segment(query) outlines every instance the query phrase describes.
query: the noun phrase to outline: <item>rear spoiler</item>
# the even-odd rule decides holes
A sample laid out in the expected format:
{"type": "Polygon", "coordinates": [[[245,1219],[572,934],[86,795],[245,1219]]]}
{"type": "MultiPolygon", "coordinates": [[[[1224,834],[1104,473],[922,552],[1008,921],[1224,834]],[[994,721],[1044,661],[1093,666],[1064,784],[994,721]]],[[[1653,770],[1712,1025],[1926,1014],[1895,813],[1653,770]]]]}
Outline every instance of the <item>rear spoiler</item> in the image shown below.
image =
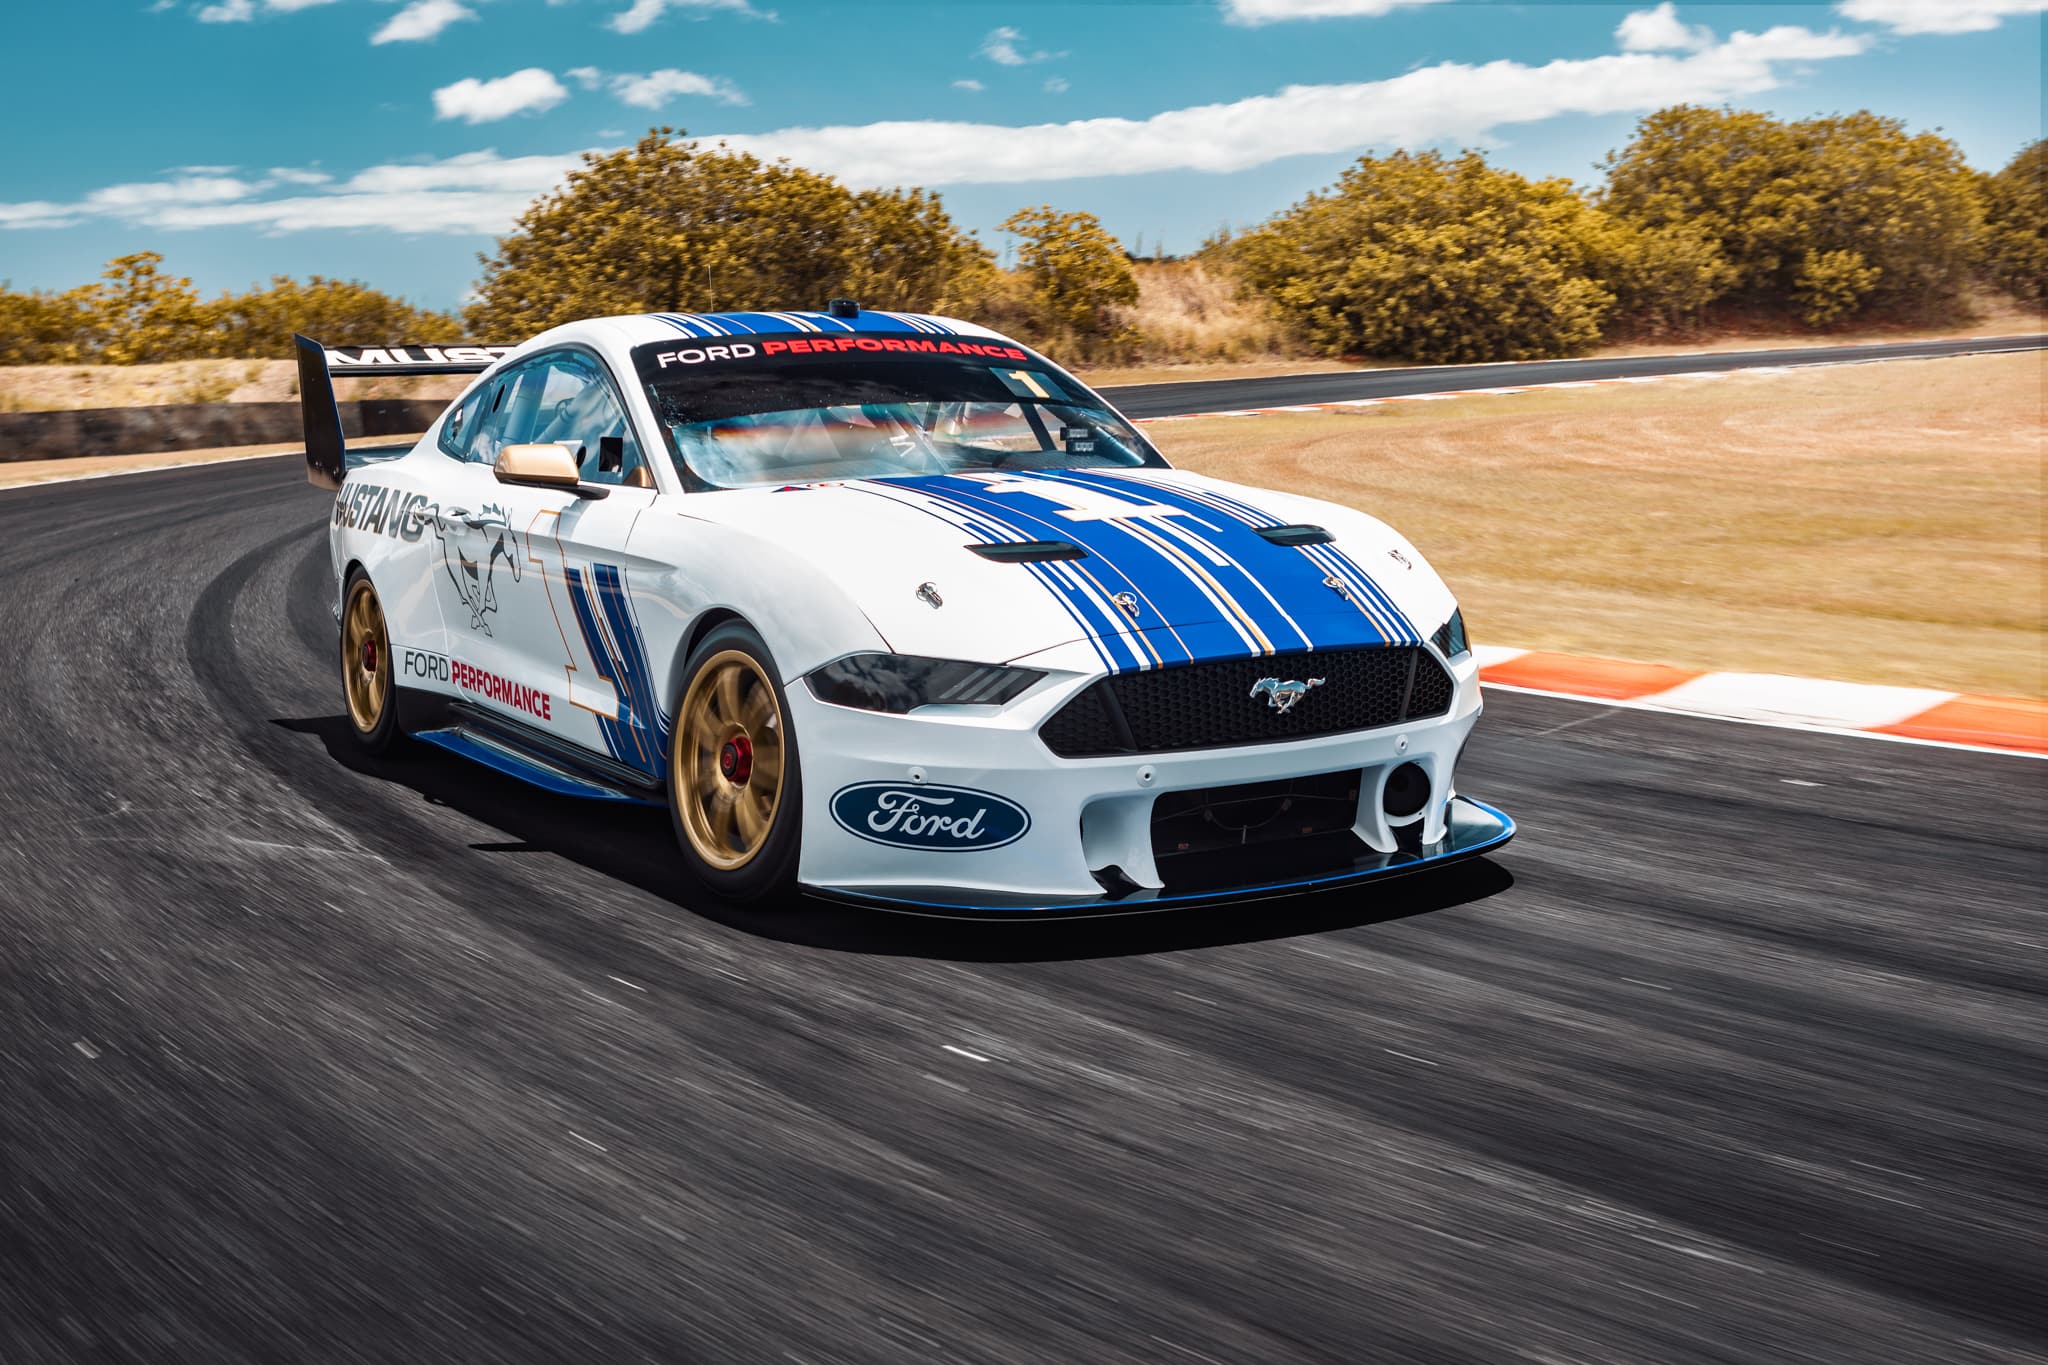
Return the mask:
{"type": "Polygon", "coordinates": [[[317,487],[338,490],[346,474],[345,440],[340,412],[333,392],[331,377],[481,374],[513,348],[508,346],[457,345],[439,346],[409,345],[378,347],[328,348],[308,336],[294,334],[308,481],[317,487]]]}

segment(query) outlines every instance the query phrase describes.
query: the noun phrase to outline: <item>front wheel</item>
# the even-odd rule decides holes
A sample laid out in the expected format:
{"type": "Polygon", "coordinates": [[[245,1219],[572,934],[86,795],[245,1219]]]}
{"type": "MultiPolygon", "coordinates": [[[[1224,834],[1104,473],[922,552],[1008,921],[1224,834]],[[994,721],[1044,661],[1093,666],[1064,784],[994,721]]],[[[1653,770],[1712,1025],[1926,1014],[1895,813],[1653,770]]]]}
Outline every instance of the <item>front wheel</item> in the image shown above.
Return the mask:
{"type": "Polygon", "coordinates": [[[398,735],[396,699],[388,631],[379,598],[366,573],[360,567],[351,573],[346,586],[340,644],[340,665],[349,718],[356,738],[370,753],[382,753],[390,747],[398,735]]]}
{"type": "Polygon", "coordinates": [[[794,883],[800,843],[801,787],[798,750],[785,699],[766,646],[752,629],[736,621],[715,627],[692,653],[670,743],[669,797],[673,825],[686,859],[699,879],[714,893],[732,901],[753,901],[788,890],[794,883]]]}

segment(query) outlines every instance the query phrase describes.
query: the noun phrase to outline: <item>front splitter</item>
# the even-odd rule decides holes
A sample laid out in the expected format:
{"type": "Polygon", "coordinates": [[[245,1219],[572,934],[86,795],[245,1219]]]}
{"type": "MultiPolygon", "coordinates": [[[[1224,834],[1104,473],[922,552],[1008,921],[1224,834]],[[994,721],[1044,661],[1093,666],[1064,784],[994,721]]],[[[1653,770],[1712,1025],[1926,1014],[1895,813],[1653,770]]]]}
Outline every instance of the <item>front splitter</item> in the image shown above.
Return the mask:
{"type": "Polygon", "coordinates": [[[808,893],[824,898],[928,915],[975,917],[1027,914],[1070,917],[1142,913],[1193,905],[1268,899],[1333,888],[1432,869],[1482,854],[1508,843],[1517,829],[1512,819],[1499,810],[1468,798],[1454,796],[1446,808],[1445,838],[1418,851],[1387,854],[1366,850],[1346,864],[1309,875],[1282,878],[1254,877],[1240,884],[1207,882],[1199,887],[1135,888],[1126,894],[1047,898],[968,888],[916,886],[832,887],[806,886],[808,893]]]}

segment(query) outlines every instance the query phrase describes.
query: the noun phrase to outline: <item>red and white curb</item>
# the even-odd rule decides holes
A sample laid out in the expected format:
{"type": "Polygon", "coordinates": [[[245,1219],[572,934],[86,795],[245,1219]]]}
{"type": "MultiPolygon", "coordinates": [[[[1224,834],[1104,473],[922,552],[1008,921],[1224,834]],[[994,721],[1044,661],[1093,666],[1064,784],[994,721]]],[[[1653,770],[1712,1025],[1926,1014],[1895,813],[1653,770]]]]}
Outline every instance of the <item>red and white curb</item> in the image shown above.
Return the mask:
{"type": "MultiPolygon", "coordinates": [[[[1208,419],[1306,413],[1341,412],[1394,404],[1492,396],[1506,396],[1535,391],[1581,389],[1618,385],[1643,385],[1679,380],[1720,380],[1740,376],[1777,376],[1803,370],[1843,366],[1880,364],[1906,360],[1958,358],[1954,356],[1884,356],[1781,364],[1733,369],[1712,369],[1651,376],[1627,376],[1598,379],[1543,382],[1517,385],[1445,390],[1318,403],[1204,412],[1138,419],[1141,425],[1208,419]]],[[[1531,365],[1573,363],[1567,359],[1546,361],[1496,362],[1531,365]]],[[[1965,338],[1974,341],[2007,340],[2003,338],[1965,338]]],[[[1462,367],[1442,366],[1448,370],[1462,367]]]]}
{"type": "Polygon", "coordinates": [[[2048,702],[1917,688],[1849,683],[1783,675],[1694,671],[1667,665],[1479,645],[1480,679],[1487,686],[1606,702],[1613,705],[1822,732],[1866,735],[1886,739],[2048,757],[2048,702]]]}

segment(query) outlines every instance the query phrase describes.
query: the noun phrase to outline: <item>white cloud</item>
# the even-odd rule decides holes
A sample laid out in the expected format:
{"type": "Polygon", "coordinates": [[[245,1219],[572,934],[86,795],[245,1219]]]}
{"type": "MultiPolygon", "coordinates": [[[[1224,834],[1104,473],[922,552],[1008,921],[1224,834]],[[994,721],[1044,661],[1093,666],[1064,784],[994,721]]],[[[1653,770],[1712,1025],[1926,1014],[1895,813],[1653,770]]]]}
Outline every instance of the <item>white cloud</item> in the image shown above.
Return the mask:
{"type": "Polygon", "coordinates": [[[265,12],[288,13],[332,2],[334,0],[263,0],[260,6],[253,0],[219,0],[219,2],[201,7],[196,14],[200,22],[216,23],[225,22],[249,22],[254,18],[259,8],[265,12]]]}
{"type": "Polygon", "coordinates": [[[612,77],[609,85],[613,94],[625,104],[657,111],[679,95],[710,97],[729,105],[746,105],[747,97],[728,80],[675,69],[662,69],[644,75],[622,74],[612,77]]]}
{"type": "Polygon", "coordinates": [[[271,168],[267,173],[269,180],[279,183],[305,186],[329,183],[333,177],[325,172],[309,169],[285,168],[271,168]]]}
{"type": "Polygon", "coordinates": [[[255,191],[256,186],[237,178],[213,176],[184,176],[172,181],[117,184],[93,191],[86,196],[83,207],[116,212],[170,204],[213,203],[242,199],[255,191]]]}
{"type": "Polygon", "coordinates": [[[392,16],[370,39],[372,45],[430,40],[454,23],[477,18],[476,12],[457,0],[414,0],[392,16]]]}
{"type": "Polygon", "coordinates": [[[30,201],[10,204],[0,203],[0,229],[64,228],[74,226],[83,221],[78,206],[57,204],[45,201],[30,201]]]}
{"type": "Polygon", "coordinates": [[[2048,12],[2048,0],[1837,0],[1836,11],[1850,19],[1881,24],[1900,34],[1954,33],[1993,30],[2007,17],[2048,12]]]}
{"type": "Polygon", "coordinates": [[[862,185],[1022,182],[1180,170],[1232,172],[1293,155],[1483,141],[1498,128],[1565,115],[1642,112],[1676,103],[1713,104],[1777,87],[1780,64],[1851,56],[1869,46],[1865,37],[1781,25],[1758,35],[1739,31],[1710,47],[1690,54],[1627,53],[1531,66],[1504,60],[1479,66],[1446,62],[1381,81],[1287,87],[1272,95],[1164,112],[1145,119],[1101,118],[1023,127],[936,121],[789,129],[724,139],[734,146],[763,156],[782,156],[862,185]]]}
{"type": "Polygon", "coordinates": [[[1058,94],[1063,93],[1070,89],[1070,83],[1066,78],[1058,76],[1047,77],[1043,84],[1043,89],[1048,93],[1058,94]]]}
{"type": "Polygon", "coordinates": [[[981,81],[969,78],[952,81],[951,86],[955,89],[970,92],[982,92],[986,88],[981,81]]]}
{"type": "MultiPolygon", "coordinates": [[[[1780,26],[1761,33],[1737,32],[1697,52],[1625,52],[1533,66],[1507,61],[1478,65],[1444,63],[1381,81],[1288,87],[1268,96],[1163,112],[1146,119],[1099,118],[1021,127],[961,121],[905,121],[841,127],[795,128],[708,140],[835,174],[855,185],[1014,183],[1167,171],[1232,172],[1294,155],[1480,142],[1504,127],[1566,115],[1643,112],[1675,103],[1714,104],[1776,88],[1783,66],[1850,56],[1869,47],[1871,37],[1780,26]]],[[[197,175],[106,187],[77,203],[0,203],[0,228],[51,228],[99,217],[169,229],[240,225],[278,233],[325,227],[481,234],[503,233],[534,198],[557,187],[580,163],[576,154],[506,158],[486,149],[436,161],[382,164],[313,191],[278,173],[263,181],[197,175]]],[[[562,98],[567,93],[547,72],[539,72],[562,98]]]]}
{"type": "Polygon", "coordinates": [[[1026,41],[1024,33],[1014,27],[1002,26],[989,31],[977,53],[996,64],[1007,66],[1024,66],[1068,55],[1064,52],[1055,53],[1042,50],[1027,53],[1018,45],[1026,41]]]}
{"type": "Polygon", "coordinates": [[[624,104],[656,111],[682,95],[709,97],[728,105],[747,105],[749,99],[735,84],[725,78],[668,68],[646,73],[608,73],[596,67],[581,66],[562,73],[587,91],[607,88],[624,104]]]}
{"type": "Polygon", "coordinates": [[[691,12],[693,17],[702,18],[715,11],[725,11],[772,21],[777,17],[774,12],[755,9],[749,0],[633,0],[630,8],[614,15],[608,22],[608,27],[621,34],[634,34],[644,31],[668,10],[691,12]]]}
{"type": "Polygon", "coordinates": [[[506,76],[489,80],[466,78],[432,92],[437,120],[460,118],[472,125],[504,119],[517,114],[545,112],[569,97],[569,91],[549,72],[540,68],[527,68],[506,76]]]}
{"type": "Polygon", "coordinates": [[[1672,0],[1665,0],[1652,9],[1632,12],[1625,16],[1614,32],[1622,50],[1629,51],[1699,50],[1712,45],[1715,39],[1712,30],[1705,26],[1688,26],[1679,19],[1672,0]]]}
{"type": "Polygon", "coordinates": [[[1442,2],[1442,0],[1222,0],[1227,22],[1248,26],[1254,26],[1283,21],[1337,17],[1379,17],[1397,9],[1442,2]]]}

